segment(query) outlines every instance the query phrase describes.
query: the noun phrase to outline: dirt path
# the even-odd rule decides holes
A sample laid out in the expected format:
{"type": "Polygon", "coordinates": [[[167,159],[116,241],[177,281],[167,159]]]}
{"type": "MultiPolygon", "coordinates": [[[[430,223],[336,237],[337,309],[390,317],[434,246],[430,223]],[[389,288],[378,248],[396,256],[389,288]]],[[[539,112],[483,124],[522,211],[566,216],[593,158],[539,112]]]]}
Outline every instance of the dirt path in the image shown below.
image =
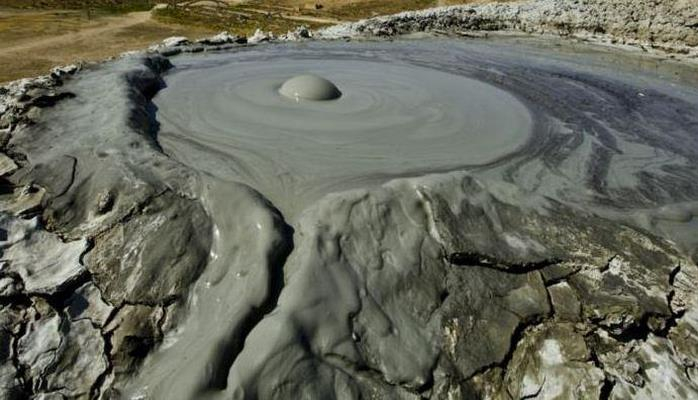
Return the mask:
{"type": "Polygon", "coordinates": [[[70,32],[56,36],[52,36],[36,39],[29,38],[14,45],[7,47],[0,47],[0,57],[5,56],[11,53],[37,52],[43,49],[52,49],[58,47],[66,47],[76,42],[88,39],[96,39],[103,36],[112,34],[116,31],[125,29],[135,25],[144,23],[150,21],[150,14],[149,10],[144,12],[134,12],[118,16],[108,17],[103,17],[93,21],[95,26],[85,28],[75,32],[70,32]]]}
{"type": "Polygon", "coordinates": [[[313,22],[325,24],[336,24],[344,22],[343,20],[331,18],[325,18],[309,16],[294,15],[286,14],[282,14],[282,17],[289,20],[305,22],[313,22]]]}
{"type": "Polygon", "coordinates": [[[94,18],[89,20],[80,11],[60,12],[34,11],[33,12],[0,10],[0,83],[24,77],[30,77],[45,73],[53,66],[74,63],[81,61],[95,61],[118,55],[125,51],[141,49],[170,36],[178,36],[199,37],[215,33],[214,31],[199,27],[165,24],[151,19],[150,12],[136,12],[120,15],[94,18]]]}
{"type": "Polygon", "coordinates": [[[341,20],[332,18],[317,17],[305,15],[295,15],[283,12],[273,12],[269,10],[258,9],[256,8],[245,7],[244,10],[247,11],[266,15],[270,14],[286,19],[295,21],[308,22],[314,22],[324,24],[335,24],[345,22],[341,20]]]}

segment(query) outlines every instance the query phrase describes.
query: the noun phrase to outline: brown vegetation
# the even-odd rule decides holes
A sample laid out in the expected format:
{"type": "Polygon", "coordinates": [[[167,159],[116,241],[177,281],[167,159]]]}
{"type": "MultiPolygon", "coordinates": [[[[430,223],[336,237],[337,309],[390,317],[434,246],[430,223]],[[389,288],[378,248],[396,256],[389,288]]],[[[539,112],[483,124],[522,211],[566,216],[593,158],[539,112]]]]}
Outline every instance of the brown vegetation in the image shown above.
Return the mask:
{"type": "Polygon", "coordinates": [[[88,19],[84,11],[14,10],[2,9],[0,13],[0,82],[44,74],[53,66],[73,63],[83,60],[99,60],[120,54],[125,51],[140,49],[169,36],[180,35],[197,37],[213,34],[212,30],[188,25],[166,24],[151,20],[149,12],[138,12],[119,15],[96,15],[88,19]]]}
{"type": "Polygon", "coordinates": [[[82,60],[98,60],[130,50],[139,49],[170,36],[178,35],[197,37],[224,30],[243,35],[249,35],[257,29],[279,33],[284,33],[301,25],[316,28],[344,21],[356,20],[377,15],[458,3],[470,3],[475,1],[441,0],[204,0],[162,0],[170,6],[152,12],[153,19],[149,10],[158,2],[154,0],[0,0],[0,82],[46,73],[53,65],[73,63],[82,60]]]}

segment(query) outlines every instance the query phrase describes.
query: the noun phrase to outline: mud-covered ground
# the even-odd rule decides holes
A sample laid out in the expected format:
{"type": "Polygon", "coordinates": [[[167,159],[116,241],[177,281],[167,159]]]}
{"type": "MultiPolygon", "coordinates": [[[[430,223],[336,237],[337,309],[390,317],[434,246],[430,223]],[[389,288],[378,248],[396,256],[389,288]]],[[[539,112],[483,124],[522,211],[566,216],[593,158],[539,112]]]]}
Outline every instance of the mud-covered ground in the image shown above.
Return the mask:
{"type": "MultiPolygon", "coordinates": [[[[222,35],[200,44],[174,39],[146,54],[136,53],[82,70],[58,69],[49,77],[14,83],[0,91],[4,153],[0,165],[3,179],[0,287],[0,391],[5,398],[411,398],[693,398],[698,392],[695,369],[698,348],[697,245],[698,80],[695,66],[661,57],[548,37],[430,38],[389,41],[312,41],[245,46],[240,38],[222,35]],[[332,104],[295,104],[278,98],[275,89],[286,77],[309,69],[333,79],[347,96],[332,104]]],[[[261,33],[250,39],[250,45],[270,40],[261,33]]],[[[303,30],[283,40],[308,36],[303,30]]]]}

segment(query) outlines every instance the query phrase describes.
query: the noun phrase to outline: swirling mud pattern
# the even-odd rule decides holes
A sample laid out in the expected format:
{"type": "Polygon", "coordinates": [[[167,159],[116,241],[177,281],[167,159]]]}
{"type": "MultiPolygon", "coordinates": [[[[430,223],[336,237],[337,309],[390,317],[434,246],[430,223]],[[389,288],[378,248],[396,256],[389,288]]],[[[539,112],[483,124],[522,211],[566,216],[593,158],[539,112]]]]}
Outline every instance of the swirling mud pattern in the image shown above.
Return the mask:
{"type": "Polygon", "coordinates": [[[167,150],[198,169],[225,179],[243,180],[259,190],[283,210],[295,214],[308,202],[330,191],[385,181],[392,177],[458,170],[494,171],[518,185],[558,198],[611,205],[619,209],[651,208],[694,200],[698,197],[696,162],[698,153],[698,117],[695,112],[698,101],[695,90],[664,80],[649,68],[643,74],[597,66],[592,57],[576,59],[507,44],[483,44],[452,41],[414,41],[392,43],[316,44],[255,49],[229,54],[182,57],[166,80],[168,85],[155,100],[161,127],[159,138],[167,150]],[[314,73],[334,81],[345,95],[330,102],[293,101],[277,93],[284,80],[301,73],[314,73]]]}

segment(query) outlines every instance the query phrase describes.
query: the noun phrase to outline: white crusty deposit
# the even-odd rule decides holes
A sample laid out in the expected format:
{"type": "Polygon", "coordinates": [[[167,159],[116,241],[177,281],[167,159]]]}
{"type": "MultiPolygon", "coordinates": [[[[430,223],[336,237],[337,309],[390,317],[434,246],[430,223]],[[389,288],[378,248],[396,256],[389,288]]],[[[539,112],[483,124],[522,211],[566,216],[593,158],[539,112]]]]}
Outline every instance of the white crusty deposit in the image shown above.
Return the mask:
{"type": "Polygon", "coordinates": [[[319,31],[318,35],[331,38],[352,37],[392,36],[425,31],[448,32],[468,35],[468,31],[520,32],[536,34],[548,34],[583,38],[598,42],[633,45],[672,53],[687,54],[694,59],[698,53],[698,3],[694,0],[661,1],[647,0],[584,0],[580,1],[558,0],[530,0],[516,2],[444,7],[418,11],[411,11],[333,26],[319,31]]]}

